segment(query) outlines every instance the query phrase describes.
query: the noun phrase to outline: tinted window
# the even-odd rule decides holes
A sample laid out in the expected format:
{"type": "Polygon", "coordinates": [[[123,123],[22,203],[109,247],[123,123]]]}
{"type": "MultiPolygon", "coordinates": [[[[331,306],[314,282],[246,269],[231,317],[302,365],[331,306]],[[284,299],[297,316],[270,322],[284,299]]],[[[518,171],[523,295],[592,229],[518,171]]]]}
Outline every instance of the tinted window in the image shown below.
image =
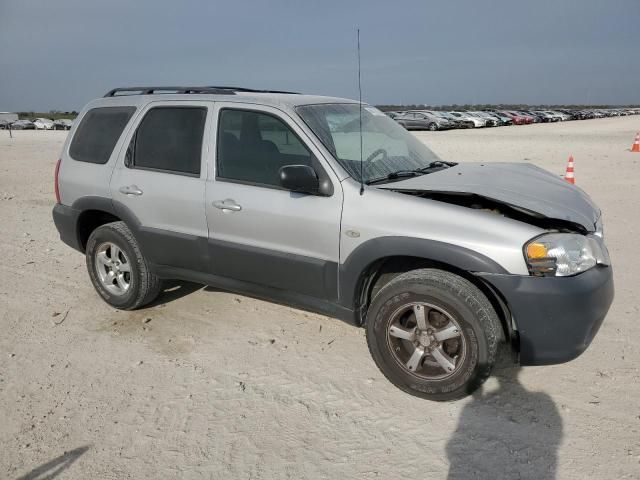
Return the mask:
{"type": "Polygon", "coordinates": [[[99,164],[103,164],[108,161],[115,146],[127,123],[135,111],[135,107],[103,107],[92,109],[85,114],[75,134],[70,147],[69,154],[74,160],[99,164]]]}
{"type": "Polygon", "coordinates": [[[287,165],[305,165],[312,166],[313,156],[299,139],[283,121],[271,115],[256,112],[225,109],[221,111],[219,120],[217,150],[217,177],[269,185],[279,186],[278,172],[281,167],[287,165]]]}
{"type": "Polygon", "coordinates": [[[128,166],[195,175],[200,175],[202,144],[206,115],[206,108],[194,107],[160,107],[151,109],[142,120],[132,141],[132,145],[128,154],[128,166]]]}

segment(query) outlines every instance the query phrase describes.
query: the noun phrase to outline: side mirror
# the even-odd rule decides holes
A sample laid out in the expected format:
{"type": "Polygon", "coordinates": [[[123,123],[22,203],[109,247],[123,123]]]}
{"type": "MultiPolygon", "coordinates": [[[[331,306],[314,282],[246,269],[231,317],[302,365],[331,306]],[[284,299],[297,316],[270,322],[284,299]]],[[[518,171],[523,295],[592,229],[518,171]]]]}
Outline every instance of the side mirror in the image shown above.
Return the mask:
{"type": "Polygon", "coordinates": [[[319,190],[319,180],[315,171],[312,167],[305,165],[288,165],[280,168],[279,175],[280,185],[286,189],[295,192],[313,194],[318,194],[319,190]]]}

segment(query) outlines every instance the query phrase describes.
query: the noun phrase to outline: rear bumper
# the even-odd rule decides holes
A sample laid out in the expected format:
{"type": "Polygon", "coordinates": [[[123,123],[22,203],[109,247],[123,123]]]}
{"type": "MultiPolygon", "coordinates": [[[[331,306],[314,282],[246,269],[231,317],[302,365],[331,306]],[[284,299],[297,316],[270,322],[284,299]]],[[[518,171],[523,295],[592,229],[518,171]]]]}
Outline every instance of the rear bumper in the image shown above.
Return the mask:
{"type": "Polygon", "coordinates": [[[61,240],[68,245],[76,250],[82,252],[83,249],[77,233],[77,223],[80,211],[64,205],[56,204],[53,209],[52,214],[55,225],[59,233],[61,240]]]}
{"type": "Polygon", "coordinates": [[[520,365],[543,365],[563,363],[574,359],[586,350],[598,331],[614,298],[614,289],[612,267],[598,266],[584,273],[570,277],[530,277],[514,275],[490,274],[482,274],[478,275],[500,292],[512,315],[518,330],[520,346],[520,365]]]}

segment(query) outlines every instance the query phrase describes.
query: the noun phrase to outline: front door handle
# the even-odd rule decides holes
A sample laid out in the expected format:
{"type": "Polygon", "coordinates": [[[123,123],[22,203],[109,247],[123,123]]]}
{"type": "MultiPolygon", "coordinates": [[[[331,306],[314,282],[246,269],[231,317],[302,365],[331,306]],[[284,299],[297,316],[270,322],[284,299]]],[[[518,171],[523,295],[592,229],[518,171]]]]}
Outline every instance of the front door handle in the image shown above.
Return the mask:
{"type": "Polygon", "coordinates": [[[143,192],[140,188],[135,185],[129,185],[127,186],[123,186],[119,188],[120,192],[126,195],[132,195],[139,196],[143,194],[143,192]]]}
{"type": "Polygon", "coordinates": [[[241,205],[237,204],[234,200],[230,199],[226,199],[224,200],[220,200],[212,202],[213,206],[224,211],[230,211],[234,212],[242,210],[241,205]]]}

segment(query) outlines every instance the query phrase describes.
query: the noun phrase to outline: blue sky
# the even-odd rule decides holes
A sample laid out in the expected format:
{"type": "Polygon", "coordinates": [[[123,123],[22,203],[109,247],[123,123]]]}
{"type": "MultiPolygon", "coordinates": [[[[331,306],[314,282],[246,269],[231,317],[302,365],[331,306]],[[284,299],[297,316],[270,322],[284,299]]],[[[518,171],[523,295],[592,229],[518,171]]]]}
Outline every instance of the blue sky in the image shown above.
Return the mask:
{"type": "Polygon", "coordinates": [[[640,1],[542,0],[531,2],[503,1],[289,1],[176,1],[0,0],[0,110],[72,110],[118,85],[227,85],[280,89],[357,98],[356,28],[361,28],[363,100],[376,104],[391,103],[463,104],[468,103],[640,103],[640,1]]]}

